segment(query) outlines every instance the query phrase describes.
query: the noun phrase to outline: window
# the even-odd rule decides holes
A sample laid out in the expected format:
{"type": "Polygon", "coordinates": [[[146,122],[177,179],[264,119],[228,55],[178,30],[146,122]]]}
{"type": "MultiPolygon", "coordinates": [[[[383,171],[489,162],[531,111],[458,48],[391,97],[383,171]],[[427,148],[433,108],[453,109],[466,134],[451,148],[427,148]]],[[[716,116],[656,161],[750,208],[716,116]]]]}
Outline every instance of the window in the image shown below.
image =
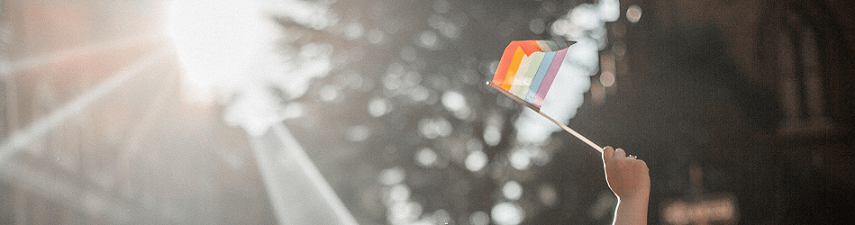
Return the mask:
{"type": "Polygon", "coordinates": [[[777,49],[776,71],[778,75],[778,89],[784,115],[784,119],[778,130],[779,134],[792,135],[817,133],[829,130],[832,124],[826,113],[826,103],[823,86],[823,70],[821,65],[816,33],[814,27],[807,23],[801,15],[789,10],[782,15],[780,32],[778,32],[777,49]]]}

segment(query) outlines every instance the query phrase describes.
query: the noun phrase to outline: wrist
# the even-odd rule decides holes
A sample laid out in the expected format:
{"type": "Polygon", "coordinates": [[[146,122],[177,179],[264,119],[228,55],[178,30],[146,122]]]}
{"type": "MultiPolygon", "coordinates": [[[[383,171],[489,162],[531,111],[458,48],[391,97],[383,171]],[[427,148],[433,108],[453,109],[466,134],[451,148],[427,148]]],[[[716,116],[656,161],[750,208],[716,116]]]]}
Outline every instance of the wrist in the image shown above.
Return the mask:
{"type": "Polygon", "coordinates": [[[618,204],[623,205],[647,205],[649,201],[649,196],[644,195],[646,196],[642,196],[622,197],[618,197],[618,204]]]}
{"type": "Polygon", "coordinates": [[[650,188],[642,188],[640,189],[635,191],[631,193],[620,195],[616,195],[619,201],[644,202],[650,201],[649,200],[649,198],[650,188]]]}

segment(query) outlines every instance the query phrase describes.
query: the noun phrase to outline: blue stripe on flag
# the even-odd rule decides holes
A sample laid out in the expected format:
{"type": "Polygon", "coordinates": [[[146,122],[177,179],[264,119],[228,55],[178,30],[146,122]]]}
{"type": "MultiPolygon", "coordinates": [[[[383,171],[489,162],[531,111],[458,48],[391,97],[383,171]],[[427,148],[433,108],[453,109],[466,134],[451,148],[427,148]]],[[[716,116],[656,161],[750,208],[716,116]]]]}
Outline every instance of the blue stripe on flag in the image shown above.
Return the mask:
{"type": "Polygon", "coordinates": [[[540,65],[527,93],[526,93],[524,101],[529,102],[529,103],[533,102],[537,92],[556,54],[556,52],[544,52],[546,53],[540,65]]]}

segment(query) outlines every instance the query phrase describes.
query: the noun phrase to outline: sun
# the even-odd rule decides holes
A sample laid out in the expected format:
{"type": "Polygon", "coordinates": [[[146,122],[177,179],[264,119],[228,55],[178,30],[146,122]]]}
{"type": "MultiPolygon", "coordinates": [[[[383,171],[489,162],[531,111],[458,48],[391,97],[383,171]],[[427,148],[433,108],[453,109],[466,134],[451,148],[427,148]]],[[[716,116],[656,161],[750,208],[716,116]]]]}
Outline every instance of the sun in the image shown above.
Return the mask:
{"type": "Polygon", "coordinates": [[[193,89],[201,95],[220,94],[214,92],[224,92],[229,93],[240,89],[249,83],[261,72],[259,68],[266,67],[258,63],[266,61],[260,58],[266,56],[265,52],[270,51],[278,33],[271,21],[264,16],[253,1],[225,0],[172,0],[169,6],[165,25],[167,34],[171,40],[178,58],[182,66],[184,81],[193,89]]]}

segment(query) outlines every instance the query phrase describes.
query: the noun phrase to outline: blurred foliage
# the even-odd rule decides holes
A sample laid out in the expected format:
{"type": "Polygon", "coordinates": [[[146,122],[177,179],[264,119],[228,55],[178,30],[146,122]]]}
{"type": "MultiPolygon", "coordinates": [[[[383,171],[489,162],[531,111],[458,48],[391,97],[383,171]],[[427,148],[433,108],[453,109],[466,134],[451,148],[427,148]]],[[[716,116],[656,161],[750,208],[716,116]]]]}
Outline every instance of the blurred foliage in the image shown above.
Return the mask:
{"type": "Polygon", "coordinates": [[[333,68],[328,76],[315,80],[305,95],[296,99],[303,116],[285,121],[353,214],[364,224],[408,224],[412,223],[449,224],[482,224],[487,214],[507,222],[524,218],[530,224],[574,221],[588,223],[595,221],[606,222],[610,217],[610,193],[598,196],[604,185],[599,174],[588,175],[572,174],[570,170],[599,169],[596,158],[586,152],[578,156],[582,162],[551,162],[558,149],[567,147],[557,138],[542,146],[519,146],[515,144],[513,123],[523,107],[483,84],[493,76],[490,65],[499,59],[504,48],[511,40],[530,39],[550,39],[549,30],[551,23],[582,2],[568,1],[378,1],[343,1],[327,2],[334,25],[314,27],[286,17],[277,18],[287,37],[282,47],[287,52],[312,44],[332,45],[333,68]],[[599,207],[582,207],[595,204],[599,198],[599,207]],[[597,193],[580,197],[579,193],[597,193]]]}

